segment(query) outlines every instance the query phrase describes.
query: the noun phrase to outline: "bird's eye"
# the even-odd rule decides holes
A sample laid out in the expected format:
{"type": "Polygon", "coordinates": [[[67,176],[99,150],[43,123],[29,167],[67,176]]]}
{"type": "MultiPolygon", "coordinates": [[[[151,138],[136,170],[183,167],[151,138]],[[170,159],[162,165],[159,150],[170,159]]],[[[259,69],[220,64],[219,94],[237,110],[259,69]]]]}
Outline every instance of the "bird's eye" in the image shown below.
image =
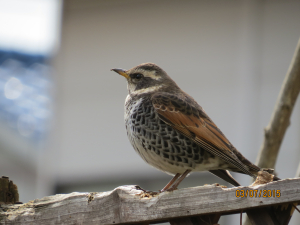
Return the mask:
{"type": "Polygon", "coordinates": [[[133,79],[137,79],[138,80],[142,78],[144,76],[142,74],[138,73],[134,74],[132,76],[133,79]]]}

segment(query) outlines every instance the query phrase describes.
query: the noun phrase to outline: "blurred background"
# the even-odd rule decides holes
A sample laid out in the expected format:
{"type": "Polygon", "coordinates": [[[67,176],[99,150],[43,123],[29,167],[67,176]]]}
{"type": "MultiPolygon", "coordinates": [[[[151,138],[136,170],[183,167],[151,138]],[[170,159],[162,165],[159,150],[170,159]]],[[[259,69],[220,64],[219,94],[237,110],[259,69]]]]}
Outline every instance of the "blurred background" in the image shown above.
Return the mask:
{"type": "MultiPolygon", "coordinates": [[[[177,83],[184,90],[194,97],[238,150],[248,159],[255,162],[263,137],[263,129],[268,123],[282,83],[300,36],[300,0],[229,0],[225,1],[183,0],[45,0],[0,0],[0,175],[8,176],[18,185],[21,201],[27,201],[56,193],[108,191],[120,185],[137,184],[148,190],[159,190],[172,178],[147,165],[135,152],[127,139],[123,120],[125,99],[127,94],[125,79],[109,70],[115,68],[128,69],[141,63],[152,62],[162,67],[177,83]]],[[[300,159],[300,106],[298,98],[275,168],[280,178],[294,178],[300,159]]],[[[180,188],[214,183],[227,184],[211,174],[205,172],[193,174],[184,180],[180,188]]],[[[240,215],[223,217],[221,224],[236,224],[240,215]]],[[[250,176],[234,174],[235,178],[245,186],[251,182],[250,176]]],[[[290,224],[299,224],[300,215],[296,212],[290,224]]]]}

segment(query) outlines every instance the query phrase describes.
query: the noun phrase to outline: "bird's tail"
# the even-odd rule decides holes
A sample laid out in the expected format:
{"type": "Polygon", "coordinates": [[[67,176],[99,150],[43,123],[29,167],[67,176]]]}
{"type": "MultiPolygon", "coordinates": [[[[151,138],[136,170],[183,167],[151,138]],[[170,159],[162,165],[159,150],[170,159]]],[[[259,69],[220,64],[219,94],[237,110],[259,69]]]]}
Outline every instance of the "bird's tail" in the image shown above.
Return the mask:
{"type": "Polygon", "coordinates": [[[228,170],[216,169],[218,170],[210,170],[208,171],[215,175],[231,184],[235,186],[241,186],[232,176],[229,172],[228,170]]]}

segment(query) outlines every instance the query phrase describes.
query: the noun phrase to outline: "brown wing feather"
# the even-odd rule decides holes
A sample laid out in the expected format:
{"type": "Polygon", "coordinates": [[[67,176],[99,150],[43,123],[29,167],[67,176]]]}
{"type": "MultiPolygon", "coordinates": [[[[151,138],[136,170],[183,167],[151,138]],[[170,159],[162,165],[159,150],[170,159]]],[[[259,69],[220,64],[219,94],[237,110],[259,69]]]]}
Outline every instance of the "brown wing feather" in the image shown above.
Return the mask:
{"type": "Polygon", "coordinates": [[[198,144],[211,153],[234,165],[238,168],[243,172],[251,176],[255,177],[249,170],[238,158],[232,151],[232,145],[224,135],[198,105],[194,106],[192,100],[187,101],[186,99],[184,101],[176,96],[169,94],[161,96],[160,94],[155,94],[157,95],[152,96],[152,102],[154,107],[156,111],[159,115],[162,120],[174,128],[178,130],[183,134],[188,137],[194,140],[198,144]]]}

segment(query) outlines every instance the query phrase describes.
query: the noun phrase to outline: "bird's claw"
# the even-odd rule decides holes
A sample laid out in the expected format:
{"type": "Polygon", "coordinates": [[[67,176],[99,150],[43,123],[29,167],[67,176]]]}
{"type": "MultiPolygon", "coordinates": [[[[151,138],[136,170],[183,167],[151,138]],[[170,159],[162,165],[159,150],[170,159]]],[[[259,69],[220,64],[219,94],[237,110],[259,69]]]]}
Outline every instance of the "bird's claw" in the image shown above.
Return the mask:
{"type": "Polygon", "coordinates": [[[160,193],[166,192],[170,192],[178,189],[176,188],[178,187],[171,187],[165,190],[162,190],[164,189],[157,191],[159,192],[154,191],[146,190],[137,185],[135,186],[136,190],[142,190],[144,193],[152,195],[156,195],[160,193]]]}
{"type": "Polygon", "coordinates": [[[167,192],[171,192],[172,191],[177,190],[177,187],[171,187],[165,190],[161,189],[163,190],[159,190],[159,193],[167,192]]]}
{"type": "Polygon", "coordinates": [[[136,188],[136,190],[141,190],[145,193],[152,195],[155,195],[160,193],[160,191],[156,192],[154,191],[146,190],[137,185],[135,186],[136,188]]]}

